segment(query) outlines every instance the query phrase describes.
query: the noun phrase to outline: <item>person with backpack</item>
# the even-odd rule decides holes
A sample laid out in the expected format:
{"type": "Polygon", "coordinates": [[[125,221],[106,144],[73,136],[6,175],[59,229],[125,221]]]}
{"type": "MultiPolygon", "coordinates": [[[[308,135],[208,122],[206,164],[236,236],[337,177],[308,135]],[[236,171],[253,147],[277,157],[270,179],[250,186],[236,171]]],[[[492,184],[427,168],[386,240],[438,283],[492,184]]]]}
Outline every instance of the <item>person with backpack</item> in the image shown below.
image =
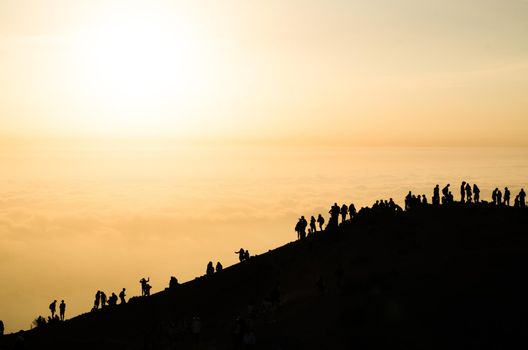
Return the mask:
{"type": "Polygon", "coordinates": [[[55,314],[56,310],[56,308],[57,300],[54,300],[49,306],[49,308],[51,312],[51,318],[53,318],[55,314]]]}

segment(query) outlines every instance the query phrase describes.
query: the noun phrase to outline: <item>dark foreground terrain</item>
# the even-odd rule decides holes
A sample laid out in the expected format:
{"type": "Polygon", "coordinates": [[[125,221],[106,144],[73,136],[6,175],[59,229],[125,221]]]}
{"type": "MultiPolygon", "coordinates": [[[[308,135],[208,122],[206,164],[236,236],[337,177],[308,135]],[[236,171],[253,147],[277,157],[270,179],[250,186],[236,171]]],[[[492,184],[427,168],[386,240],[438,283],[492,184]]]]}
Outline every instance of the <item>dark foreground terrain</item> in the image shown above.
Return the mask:
{"type": "MultiPolygon", "coordinates": [[[[456,203],[451,206],[417,208],[409,212],[362,211],[354,221],[344,223],[337,231],[320,233],[315,238],[294,242],[226,269],[210,277],[198,279],[149,297],[132,299],[128,304],[79,316],[63,323],[41,327],[23,334],[25,349],[238,349],[235,319],[239,316],[254,331],[257,349],[437,349],[526,348],[528,344],[528,210],[484,205],[461,205],[456,203]],[[201,328],[199,338],[192,335],[192,320],[195,315],[200,317],[201,328]],[[276,306],[269,300],[273,290],[280,291],[280,300],[276,306]]],[[[8,335],[0,340],[0,349],[13,349],[16,335],[8,335]]]]}

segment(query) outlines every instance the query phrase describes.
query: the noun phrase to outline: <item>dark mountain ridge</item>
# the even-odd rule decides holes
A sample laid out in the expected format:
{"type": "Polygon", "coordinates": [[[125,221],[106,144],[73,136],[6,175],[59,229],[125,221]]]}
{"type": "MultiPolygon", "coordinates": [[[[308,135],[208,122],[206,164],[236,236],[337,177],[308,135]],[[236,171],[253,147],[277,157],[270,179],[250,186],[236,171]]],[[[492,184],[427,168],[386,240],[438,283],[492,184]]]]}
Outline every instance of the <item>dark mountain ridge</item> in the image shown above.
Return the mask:
{"type": "Polygon", "coordinates": [[[26,349],[244,349],[239,343],[243,333],[250,329],[257,340],[252,349],[352,349],[389,348],[393,349],[504,348],[528,345],[528,286],[525,275],[528,265],[528,210],[488,204],[454,204],[435,207],[427,204],[408,211],[362,209],[353,220],[303,240],[293,242],[225,269],[211,276],[204,276],[148,297],[133,298],[126,304],[87,313],[61,323],[48,325],[17,335],[4,336],[0,340],[0,349],[16,348],[17,337],[23,337],[26,349]],[[198,333],[195,328],[193,317],[200,317],[198,333]]]}

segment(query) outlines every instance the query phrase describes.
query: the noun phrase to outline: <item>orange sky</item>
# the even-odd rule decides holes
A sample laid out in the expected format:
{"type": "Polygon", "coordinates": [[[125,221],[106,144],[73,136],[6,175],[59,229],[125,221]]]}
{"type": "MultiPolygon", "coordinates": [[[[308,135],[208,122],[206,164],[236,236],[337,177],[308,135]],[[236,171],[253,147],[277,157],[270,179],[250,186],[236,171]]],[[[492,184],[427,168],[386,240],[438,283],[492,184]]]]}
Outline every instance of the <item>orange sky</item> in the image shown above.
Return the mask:
{"type": "Polygon", "coordinates": [[[0,119],[3,137],[148,137],[257,138],[338,141],[342,143],[420,145],[527,145],[528,69],[528,3],[523,0],[466,0],[457,2],[406,0],[352,1],[277,0],[255,3],[240,0],[222,1],[45,1],[18,0],[0,2],[0,119]]]}

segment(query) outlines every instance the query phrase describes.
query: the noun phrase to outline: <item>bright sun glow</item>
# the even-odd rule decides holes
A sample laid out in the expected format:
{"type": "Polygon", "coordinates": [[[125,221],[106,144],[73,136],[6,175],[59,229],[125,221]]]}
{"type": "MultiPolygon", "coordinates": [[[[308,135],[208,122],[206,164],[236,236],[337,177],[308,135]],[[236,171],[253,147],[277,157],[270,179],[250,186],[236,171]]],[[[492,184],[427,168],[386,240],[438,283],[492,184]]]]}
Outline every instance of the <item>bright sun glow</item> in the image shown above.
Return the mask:
{"type": "Polygon", "coordinates": [[[162,128],[167,119],[177,119],[177,116],[162,116],[156,112],[168,104],[181,111],[192,95],[191,93],[207,83],[208,66],[206,61],[207,55],[204,45],[180,23],[172,23],[164,20],[161,14],[128,13],[111,16],[91,25],[88,29],[82,32],[77,40],[77,51],[86,92],[99,107],[100,114],[93,121],[102,132],[119,130],[125,133],[135,133],[151,129],[162,128]]]}

